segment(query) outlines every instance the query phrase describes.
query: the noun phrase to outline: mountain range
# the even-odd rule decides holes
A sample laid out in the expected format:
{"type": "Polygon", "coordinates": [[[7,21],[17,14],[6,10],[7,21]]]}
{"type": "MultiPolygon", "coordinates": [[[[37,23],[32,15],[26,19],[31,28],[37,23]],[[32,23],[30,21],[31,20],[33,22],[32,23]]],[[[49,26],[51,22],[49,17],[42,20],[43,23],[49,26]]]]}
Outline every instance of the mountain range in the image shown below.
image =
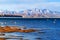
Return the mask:
{"type": "Polygon", "coordinates": [[[48,9],[42,9],[44,10],[39,9],[35,9],[31,10],[32,9],[26,9],[28,10],[18,11],[20,12],[13,11],[3,10],[5,11],[0,11],[0,15],[14,15],[21,16],[25,18],[60,18],[60,12],[56,11],[52,11],[48,9]]]}

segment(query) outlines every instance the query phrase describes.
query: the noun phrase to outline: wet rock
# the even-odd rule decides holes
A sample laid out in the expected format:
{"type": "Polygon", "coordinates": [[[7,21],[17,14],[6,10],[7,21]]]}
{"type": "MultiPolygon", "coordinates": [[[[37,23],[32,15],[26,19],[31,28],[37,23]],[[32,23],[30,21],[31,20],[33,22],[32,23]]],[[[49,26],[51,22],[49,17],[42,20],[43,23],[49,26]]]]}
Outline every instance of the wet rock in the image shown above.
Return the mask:
{"type": "Polygon", "coordinates": [[[35,32],[37,30],[31,29],[22,29],[15,26],[14,27],[12,26],[6,26],[4,27],[0,27],[0,32],[24,32],[28,33],[29,32],[35,32]]]}
{"type": "Polygon", "coordinates": [[[5,34],[4,33],[0,33],[0,36],[5,36],[5,34]]]}
{"type": "Polygon", "coordinates": [[[43,38],[34,38],[37,40],[41,40],[43,38]]]}
{"type": "Polygon", "coordinates": [[[23,38],[20,38],[20,40],[23,40],[23,38]]]}
{"type": "Polygon", "coordinates": [[[7,40],[4,38],[0,38],[0,40],[7,40]]]}
{"type": "Polygon", "coordinates": [[[12,32],[12,30],[10,26],[6,26],[2,28],[5,30],[3,31],[8,32],[12,32]]]}
{"type": "Polygon", "coordinates": [[[3,27],[0,27],[0,32],[4,32],[4,31],[3,27]]]}
{"type": "Polygon", "coordinates": [[[27,33],[31,32],[35,32],[37,30],[31,29],[27,29],[25,30],[19,30],[19,32],[23,32],[27,33]]]}

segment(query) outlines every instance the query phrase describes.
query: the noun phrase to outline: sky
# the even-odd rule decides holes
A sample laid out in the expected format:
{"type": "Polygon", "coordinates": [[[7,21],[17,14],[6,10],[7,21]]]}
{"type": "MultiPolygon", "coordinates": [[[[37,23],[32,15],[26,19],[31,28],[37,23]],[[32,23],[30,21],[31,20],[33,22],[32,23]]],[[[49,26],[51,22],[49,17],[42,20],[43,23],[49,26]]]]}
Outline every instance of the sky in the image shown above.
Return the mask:
{"type": "Polygon", "coordinates": [[[41,9],[48,9],[56,11],[60,11],[60,0],[0,0],[0,10],[7,10],[18,11],[28,9],[32,9],[36,8],[41,9]]]}

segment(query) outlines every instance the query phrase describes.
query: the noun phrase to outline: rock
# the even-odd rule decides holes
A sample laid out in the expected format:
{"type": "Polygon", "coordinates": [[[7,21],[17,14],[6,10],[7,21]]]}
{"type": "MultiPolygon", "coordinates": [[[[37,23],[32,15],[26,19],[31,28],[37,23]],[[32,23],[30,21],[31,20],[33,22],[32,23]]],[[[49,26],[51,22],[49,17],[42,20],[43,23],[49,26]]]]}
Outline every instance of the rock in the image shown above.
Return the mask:
{"type": "Polygon", "coordinates": [[[4,32],[4,31],[3,27],[0,27],[0,32],[4,32]]]}
{"type": "Polygon", "coordinates": [[[12,32],[12,30],[10,26],[6,26],[3,28],[5,32],[12,32]]]}
{"type": "Polygon", "coordinates": [[[7,40],[4,38],[0,38],[0,40],[7,40]]]}
{"type": "Polygon", "coordinates": [[[19,28],[16,26],[12,27],[14,26],[6,26],[4,27],[0,27],[0,32],[35,32],[37,30],[31,29],[23,29],[19,28]]]}
{"type": "Polygon", "coordinates": [[[23,40],[23,38],[20,38],[20,40],[23,40]]]}
{"type": "Polygon", "coordinates": [[[41,40],[43,38],[34,38],[37,40],[41,40]]]}
{"type": "Polygon", "coordinates": [[[5,34],[4,33],[0,33],[0,36],[5,36],[5,34]]]}
{"type": "Polygon", "coordinates": [[[37,30],[31,29],[27,29],[25,30],[19,30],[19,32],[27,32],[25,33],[31,32],[35,32],[37,30]]]}

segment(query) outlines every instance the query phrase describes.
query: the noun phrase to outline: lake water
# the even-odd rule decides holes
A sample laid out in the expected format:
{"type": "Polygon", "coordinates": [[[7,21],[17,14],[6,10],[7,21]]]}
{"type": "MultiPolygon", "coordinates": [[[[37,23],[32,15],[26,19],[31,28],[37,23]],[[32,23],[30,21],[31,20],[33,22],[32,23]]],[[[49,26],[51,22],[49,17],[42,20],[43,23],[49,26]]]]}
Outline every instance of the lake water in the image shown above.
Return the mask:
{"type": "MultiPolygon", "coordinates": [[[[24,40],[60,40],[60,19],[58,18],[29,18],[31,19],[27,18],[0,18],[0,25],[3,26],[8,26],[6,25],[11,26],[16,26],[20,27],[21,26],[26,26],[28,28],[34,28],[40,30],[40,31],[28,33],[21,33],[17,32],[11,33],[6,33],[6,37],[7,35],[18,36],[24,36],[22,37],[23,39],[20,40],[24,40]]],[[[21,39],[6,39],[9,40],[19,40],[21,39]]]]}

